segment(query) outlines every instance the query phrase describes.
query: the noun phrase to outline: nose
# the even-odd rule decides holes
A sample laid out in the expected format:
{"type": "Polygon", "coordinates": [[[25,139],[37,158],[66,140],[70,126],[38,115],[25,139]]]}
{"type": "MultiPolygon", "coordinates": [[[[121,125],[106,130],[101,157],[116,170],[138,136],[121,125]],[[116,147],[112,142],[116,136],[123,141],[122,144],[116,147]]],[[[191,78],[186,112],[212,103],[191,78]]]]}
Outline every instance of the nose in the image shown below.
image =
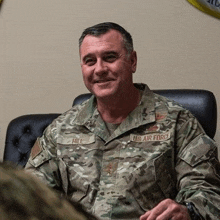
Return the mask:
{"type": "Polygon", "coordinates": [[[104,61],[100,60],[97,60],[94,71],[96,73],[94,74],[100,75],[104,74],[105,72],[106,74],[107,68],[105,64],[104,61]]]}

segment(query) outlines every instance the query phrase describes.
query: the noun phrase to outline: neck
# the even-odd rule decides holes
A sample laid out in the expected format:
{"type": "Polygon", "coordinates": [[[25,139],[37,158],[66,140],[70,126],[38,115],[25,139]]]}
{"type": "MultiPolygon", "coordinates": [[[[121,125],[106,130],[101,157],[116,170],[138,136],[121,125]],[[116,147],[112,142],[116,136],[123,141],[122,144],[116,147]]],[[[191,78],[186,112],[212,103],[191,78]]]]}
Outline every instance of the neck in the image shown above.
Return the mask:
{"type": "Polygon", "coordinates": [[[138,89],[137,89],[133,86],[128,92],[128,94],[124,93],[120,95],[114,95],[116,96],[100,99],[102,98],[97,98],[97,104],[98,110],[103,120],[108,123],[117,124],[121,123],[128,115],[128,114],[136,108],[140,101],[140,93],[138,89]]]}

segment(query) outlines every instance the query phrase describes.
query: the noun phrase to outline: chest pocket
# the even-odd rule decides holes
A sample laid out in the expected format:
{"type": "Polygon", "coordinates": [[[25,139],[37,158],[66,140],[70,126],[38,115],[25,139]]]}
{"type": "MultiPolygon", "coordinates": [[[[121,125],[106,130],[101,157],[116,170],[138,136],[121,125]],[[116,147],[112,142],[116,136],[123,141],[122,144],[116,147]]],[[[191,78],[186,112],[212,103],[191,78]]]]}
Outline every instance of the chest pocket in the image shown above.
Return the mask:
{"type": "Polygon", "coordinates": [[[83,168],[93,156],[93,155],[98,148],[97,144],[95,141],[95,135],[93,134],[78,134],[73,133],[69,134],[66,134],[61,137],[58,138],[58,151],[57,153],[58,157],[62,159],[65,163],[67,167],[74,167],[74,169],[80,173],[84,172],[83,171],[83,168]]]}
{"type": "MultiPolygon", "coordinates": [[[[85,198],[89,199],[88,194],[92,193],[94,198],[96,190],[97,192],[96,185],[94,183],[98,182],[99,178],[99,172],[98,168],[100,163],[100,158],[103,153],[99,150],[98,141],[95,140],[95,135],[91,134],[65,134],[65,137],[58,138],[58,156],[60,159],[61,166],[59,167],[63,170],[60,170],[63,182],[63,187],[66,193],[72,197],[76,201],[80,201],[85,198]]],[[[86,202],[90,203],[93,201],[88,201],[86,202]]]]}
{"type": "MultiPolygon", "coordinates": [[[[136,165],[135,164],[136,168],[132,170],[130,174],[126,175],[127,177],[124,176],[126,179],[128,189],[133,195],[135,199],[143,210],[146,211],[151,209],[155,206],[162,200],[166,198],[175,198],[176,194],[175,181],[173,173],[172,156],[172,148],[168,148],[161,151],[156,151],[152,153],[147,153],[147,151],[143,151],[139,159],[135,161],[136,165]],[[146,158],[146,160],[143,159],[146,158]]],[[[131,168],[129,167],[126,169],[128,170],[131,168]]]]}

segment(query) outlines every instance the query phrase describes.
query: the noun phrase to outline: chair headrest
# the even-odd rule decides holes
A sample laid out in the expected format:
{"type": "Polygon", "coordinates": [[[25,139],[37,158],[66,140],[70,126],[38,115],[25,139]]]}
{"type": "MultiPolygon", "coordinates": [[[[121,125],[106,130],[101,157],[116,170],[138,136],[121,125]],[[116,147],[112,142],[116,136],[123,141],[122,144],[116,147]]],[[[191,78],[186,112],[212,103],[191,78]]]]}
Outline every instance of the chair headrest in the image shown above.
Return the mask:
{"type": "MultiPolygon", "coordinates": [[[[207,90],[185,89],[176,89],[174,90],[153,90],[153,92],[166,97],[180,104],[185,108],[189,110],[198,120],[201,124],[208,136],[212,137],[213,139],[216,132],[217,122],[217,106],[215,97],[213,93],[207,90]]],[[[74,99],[73,104],[74,105],[79,104],[86,100],[90,98],[92,94],[90,93],[86,93],[78,96],[74,99]]]]}

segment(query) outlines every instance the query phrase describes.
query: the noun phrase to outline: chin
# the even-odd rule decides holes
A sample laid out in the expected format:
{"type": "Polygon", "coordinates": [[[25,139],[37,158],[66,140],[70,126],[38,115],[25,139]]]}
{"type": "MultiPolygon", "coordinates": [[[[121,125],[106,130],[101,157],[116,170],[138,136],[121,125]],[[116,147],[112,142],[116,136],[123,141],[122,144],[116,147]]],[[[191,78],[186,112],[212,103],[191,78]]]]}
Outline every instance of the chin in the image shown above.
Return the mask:
{"type": "Polygon", "coordinates": [[[116,96],[115,95],[115,94],[112,90],[108,89],[104,89],[97,91],[93,91],[92,93],[98,98],[108,98],[116,96]]]}

